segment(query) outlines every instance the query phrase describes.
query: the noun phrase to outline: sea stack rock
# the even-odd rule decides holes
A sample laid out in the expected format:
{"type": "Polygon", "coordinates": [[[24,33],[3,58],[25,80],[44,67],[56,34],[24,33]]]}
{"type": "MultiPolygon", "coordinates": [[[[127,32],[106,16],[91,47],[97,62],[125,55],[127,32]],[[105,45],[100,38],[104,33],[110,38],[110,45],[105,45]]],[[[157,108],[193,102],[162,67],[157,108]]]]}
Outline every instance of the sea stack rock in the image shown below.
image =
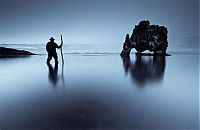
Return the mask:
{"type": "Polygon", "coordinates": [[[130,38],[128,33],[126,36],[125,41],[123,45],[123,50],[122,50],[120,55],[123,56],[129,56],[132,48],[135,48],[137,52],[137,54],[142,55],[144,51],[148,50],[154,53],[151,55],[168,55],[166,52],[168,45],[168,40],[167,42],[168,35],[167,37],[168,32],[167,28],[163,26],[155,25],[150,25],[150,23],[147,19],[147,21],[143,20],[145,21],[140,21],[138,25],[135,25],[135,27],[131,36],[130,38]]]}

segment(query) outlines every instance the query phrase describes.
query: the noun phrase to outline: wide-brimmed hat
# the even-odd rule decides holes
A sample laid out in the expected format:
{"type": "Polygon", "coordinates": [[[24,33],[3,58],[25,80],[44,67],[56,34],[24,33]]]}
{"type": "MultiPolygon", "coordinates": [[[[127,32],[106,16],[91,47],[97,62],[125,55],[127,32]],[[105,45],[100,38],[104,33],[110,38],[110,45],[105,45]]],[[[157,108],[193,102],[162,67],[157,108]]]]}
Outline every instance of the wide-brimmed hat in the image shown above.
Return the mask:
{"type": "Polygon", "coordinates": [[[48,40],[52,41],[56,40],[52,37],[48,40]]]}

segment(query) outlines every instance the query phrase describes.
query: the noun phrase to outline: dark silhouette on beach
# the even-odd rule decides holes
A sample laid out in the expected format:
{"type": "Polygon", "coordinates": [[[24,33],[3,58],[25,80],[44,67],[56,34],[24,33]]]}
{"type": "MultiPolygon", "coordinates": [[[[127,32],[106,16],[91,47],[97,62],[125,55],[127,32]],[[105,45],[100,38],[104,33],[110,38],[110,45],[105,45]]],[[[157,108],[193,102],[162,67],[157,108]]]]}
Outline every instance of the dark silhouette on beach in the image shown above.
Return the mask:
{"type": "Polygon", "coordinates": [[[50,63],[50,62],[52,58],[52,56],[55,60],[55,64],[58,64],[58,57],[56,52],[56,48],[58,48],[58,49],[62,47],[62,43],[60,46],[56,45],[58,44],[53,41],[56,40],[52,37],[48,40],[50,40],[46,45],[46,50],[48,53],[48,57],[46,62],[49,63],[50,63]]]}
{"type": "Polygon", "coordinates": [[[124,70],[126,75],[129,73],[130,73],[132,81],[137,83],[140,86],[144,86],[147,82],[151,81],[152,82],[157,82],[162,80],[164,75],[166,63],[165,58],[165,56],[157,56],[149,57],[138,55],[136,55],[136,58],[134,62],[132,62],[129,56],[125,57],[122,57],[124,70]]]}
{"type": "Polygon", "coordinates": [[[53,66],[49,63],[47,63],[47,64],[49,71],[49,75],[48,76],[51,83],[55,86],[57,85],[58,81],[58,64],[55,63],[54,69],[53,66]]]}

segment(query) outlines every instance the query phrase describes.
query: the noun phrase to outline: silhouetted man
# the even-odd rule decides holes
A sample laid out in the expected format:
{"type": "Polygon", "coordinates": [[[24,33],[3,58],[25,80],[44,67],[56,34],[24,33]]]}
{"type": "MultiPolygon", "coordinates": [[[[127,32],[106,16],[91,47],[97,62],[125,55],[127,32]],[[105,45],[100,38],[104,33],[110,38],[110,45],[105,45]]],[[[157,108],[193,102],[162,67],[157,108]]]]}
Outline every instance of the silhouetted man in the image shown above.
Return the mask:
{"type": "Polygon", "coordinates": [[[54,41],[55,40],[52,36],[49,40],[50,40],[46,45],[46,50],[48,53],[48,57],[46,62],[49,63],[50,63],[50,62],[53,56],[54,60],[55,58],[55,63],[58,64],[58,57],[56,52],[56,48],[61,48],[62,47],[62,43],[59,47],[54,41]]]}

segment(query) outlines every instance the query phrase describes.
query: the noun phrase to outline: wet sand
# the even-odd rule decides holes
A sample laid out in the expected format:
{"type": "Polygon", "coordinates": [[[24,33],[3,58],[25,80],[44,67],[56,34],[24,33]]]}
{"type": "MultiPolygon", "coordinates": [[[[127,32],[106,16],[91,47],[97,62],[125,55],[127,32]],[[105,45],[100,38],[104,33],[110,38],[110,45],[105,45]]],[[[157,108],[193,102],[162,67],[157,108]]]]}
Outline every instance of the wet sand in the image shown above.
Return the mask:
{"type": "Polygon", "coordinates": [[[199,55],[174,55],[165,58],[159,57],[137,57],[133,55],[129,58],[122,59],[118,54],[68,54],[64,56],[65,62],[63,68],[61,63],[55,68],[53,61],[50,66],[45,63],[47,55],[41,55],[22,58],[8,58],[0,59],[0,129],[58,129],[64,128],[69,129],[86,129],[90,128],[109,129],[198,129],[199,125],[199,55]]]}

